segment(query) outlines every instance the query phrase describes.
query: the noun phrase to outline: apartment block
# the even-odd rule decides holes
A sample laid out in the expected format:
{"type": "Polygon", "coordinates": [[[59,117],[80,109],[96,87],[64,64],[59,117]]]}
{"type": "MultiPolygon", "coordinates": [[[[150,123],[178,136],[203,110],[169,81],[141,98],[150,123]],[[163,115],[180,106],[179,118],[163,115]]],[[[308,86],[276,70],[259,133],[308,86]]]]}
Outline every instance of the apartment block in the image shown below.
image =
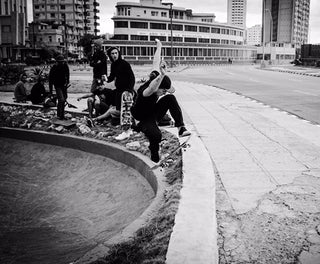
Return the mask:
{"type": "Polygon", "coordinates": [[[16,61],[23,60],[25,56],[25,50],[26,42],[28,38],[27,23],[27,0],[1,0],[0,3],[0,59],[7,61],[16,61]]]}
{"type": "Polygon", "coordinates": [[[248,28],[247,27],[247,31],[246,40],[248,45],[261,45],[261,41],[262,27],[261,25],[255,25],[255,26],[248,28]]]}
{"type": "Polygon", "coordinates": [[[264,43],[270,43],[268,42],[276,43],[280,45],[285,44],[292,44],[295,48],[300,48],[302,44],[308,43],[309,18],[310,8],[310,0],[263,0],[263,12],[262,16],[263,32],[263,37],[264,43]]]}
{"type": "Polygon", "coordinates": [[[39,45],[45,45],[49,48],[53,48],[60,52],[67,54],[69,53],[81,56],[81,47],[78,46],[78,41],[86,34],[90,34],[97,35],[99,31],[98,27],[99,25],[98,20],[101,18],[97,15],[100,12],[98,8],[99,4],[97,0],[33,0],[33,25],[30,34],[34,34],[32,37],[32,42],[39,45]]]}
{"type": "Polygon", "coordinates": [[[246,22],[247,4],[247,0],[228,0],[227,9],[227,23],[233,25],[239,26],[245,29],[246,27],[246,22]]]}

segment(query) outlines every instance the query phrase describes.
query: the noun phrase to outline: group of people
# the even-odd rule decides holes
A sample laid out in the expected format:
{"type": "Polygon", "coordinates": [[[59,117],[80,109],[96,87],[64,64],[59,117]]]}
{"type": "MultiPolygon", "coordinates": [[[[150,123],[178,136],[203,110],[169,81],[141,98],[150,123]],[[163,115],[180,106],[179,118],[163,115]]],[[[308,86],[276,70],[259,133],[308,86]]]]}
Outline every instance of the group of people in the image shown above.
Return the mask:
{"type": "MultiPolygon", "coordinates": [[[[159,152],[159,148],[162,137],[162,133],[158,126],[168,111],[174,120],[174,124],[177,128],[179,137],[189,136],[191,134],[186,128],[184,123],[181,109],[174,94],[175,90],[167,73],[166,63],[161,60],[161,53],[162,45],[160,41],[156,39],[156,49],[153,60],[153,68],[146,81],[136,90],[134,89],[135,81],[135,76],[130,64],[122,58],[120,50],[116,47],[110,47],[107,51],[106,55],[102,48],[102,40],[96,40],[93,44],[94,51],[91,57],[90,64],[93,68],[93,79],[90,92],[76,99],[87,99],[88,110],[91,122],[94,123],[106,119],[119,120],[113,124],[119,123],[121,107],[121,97],[123,92],[127,91],[133,94],[134,102],[130,110],[135,122],[133,123],[132,129],[143,132],[149,140],[149,147],[151,154],[151,160],[158,163],[160,159],[159,152]],[[103,86],[104,82],[114,82],[115,89],[107,88],[103,86]],[[107,56],[111,62],[111,67],[109,76],[107,76],[107,56]]],[[[64,119],[64,109],[67,97],[67,90],[70,75],[68,66],[64,61],[63,55],[57,58],[57,63],[51,69],[49,75],[49,88],[51,93],[54,85],[58,101],[57,108],[57,115],[59,119],[64,119]]]]}
{"type": "Polygon", "coordinates": [[[30,95],[28,93],[25,84],[27,81],[27,73],[22,73],[19,80],[15,86],[14,93],[15,101],[25,103],[26,101],[30,101],[34,104],[44,104],[47,98],[53,98],[53,87],[55,88],[56,96],[58,102],[57,105],[57,117],[62,120],[64,117],[64,111],[66,103],[67,97],[67,90],[70,80],[70,74],[68,65],[62,55],[58,55],[56,59],[56,63],[51,68],[49,74],[49,92],[46,91],[44,84],[45,79],[43,75],[39,74],[37,77],[36,82],[31,89],[30,95]]]}

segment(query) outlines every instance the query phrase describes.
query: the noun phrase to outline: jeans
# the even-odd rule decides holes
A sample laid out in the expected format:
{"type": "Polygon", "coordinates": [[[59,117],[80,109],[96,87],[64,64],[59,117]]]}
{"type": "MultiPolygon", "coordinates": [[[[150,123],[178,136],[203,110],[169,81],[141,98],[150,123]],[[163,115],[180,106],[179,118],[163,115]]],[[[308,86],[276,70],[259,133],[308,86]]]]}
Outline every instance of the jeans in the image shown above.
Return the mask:
{"type": "Polygon", "coordinates": [[[67,96],[67,88],[64,86],[55,86],[56,93],[58,102],[57,105],[57,115],[59,119],[64,119],[64,112],[67,96]]]}
{"type": "Polygon", "coordinates": [[[150,147],[151,152],[159,150],[159,144],[162,138],[162,134],[157,124],[157,121],[161,120],[168,110],[175,122],[176,127],[184,126],[182,111],[177,101],[175,96],[171,94],[167,94],[158,100],[156,104],[156,112],[154,116],[150,116],[147,118],[139,120],[138,129],[142,131],[148,139],[150,143],[149,149],[150,147]]]}

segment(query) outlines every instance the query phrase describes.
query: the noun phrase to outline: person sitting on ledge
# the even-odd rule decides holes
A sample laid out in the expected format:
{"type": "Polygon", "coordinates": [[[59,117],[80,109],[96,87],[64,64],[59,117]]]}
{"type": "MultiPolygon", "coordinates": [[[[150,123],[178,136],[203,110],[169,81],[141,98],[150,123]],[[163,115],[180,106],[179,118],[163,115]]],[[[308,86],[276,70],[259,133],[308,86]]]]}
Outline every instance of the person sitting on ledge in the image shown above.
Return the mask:
{"type": "Polygon", "coordinates": [[[15,102],[22,103],[26,103],[26,101],[30,100],[30,95],[27,94],[27,90],[26,89],[25,84],[27,81],[27,75],[26,73],[22,73],[19,78],[20,80],[16,83],[14,91],[14,98],[15,102]]]}

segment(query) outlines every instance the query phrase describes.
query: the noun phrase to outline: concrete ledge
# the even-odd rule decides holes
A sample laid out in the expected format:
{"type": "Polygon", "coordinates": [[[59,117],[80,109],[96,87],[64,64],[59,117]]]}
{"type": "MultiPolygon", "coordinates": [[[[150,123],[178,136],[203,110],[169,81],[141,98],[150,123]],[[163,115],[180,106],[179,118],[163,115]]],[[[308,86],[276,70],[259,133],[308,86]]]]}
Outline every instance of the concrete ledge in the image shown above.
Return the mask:
{"type": "Polygon", "coordinates": [[[194,130],[190,140],[190,146],[183,154],[183,186],[181,190],[181,197],[177,214],[176,213],[175,222],[169,244],[166,264],[209,264],[218,263],[217,226],[215,203],[215,172],[211,159],[200,138],[196,134],[194,130]]]}
{"type": "MultiPolygon", "coordinates": [[[[144,211],[142,215],[124,229],[123,231],[104,243],[105,247],[109,244],[122,242],[128,239],[152,217],[158,210],[162,200],[165,187],[165,179],[164,174],[159,170],[153,171],[149,168],[152,166],[152,162],[145,156],[137,152],[129,151],[124,147],[114,144],[98,140],[68,135],[57,134],[40,131],[0,127],[0,137],[10,138],[46,144],[49,144],[78,150],[107,157],[131,167],[140,173],[147,180],[154,191],[155,196],[149,207],[144,211]]],[[[95,252],[95,248],[91,251],[95,252]]]]}

